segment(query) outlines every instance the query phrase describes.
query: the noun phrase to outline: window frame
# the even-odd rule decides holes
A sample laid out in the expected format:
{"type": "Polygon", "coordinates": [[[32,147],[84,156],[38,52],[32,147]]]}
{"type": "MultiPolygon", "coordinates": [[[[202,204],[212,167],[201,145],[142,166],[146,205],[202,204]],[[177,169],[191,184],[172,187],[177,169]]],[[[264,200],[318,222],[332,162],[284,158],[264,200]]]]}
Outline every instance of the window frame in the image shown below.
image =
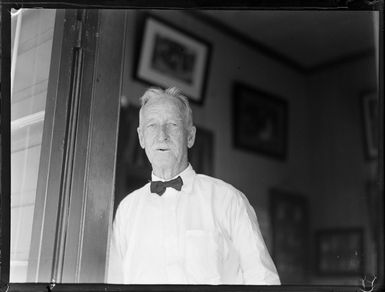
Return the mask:
{"type": "MultiPolygon", "coordinates": [[[[69,9],[57,11],[55,26],[44,126],[35,209],[32,231],[32,237],[27,278],[27,282],[96,282],[105,275],[105,271],[109,232],[111,228],[113,209],[113,194],[119,110],[121,73],[124,29],[124,12],[112,18],[108,9],[101,14],[99,10],[69,9]],[[96,240],[94,230],[107,235],[96,240]],[[99,27],[103,27],[103,33],[99,33],[99,27]],[[116,54],[110,56],[112,49],[116,54]]],[[[2,281],[9,283],[9,241],[8,246],[2,245],[5,252],[4,263],[8,268],[2,270],[2,281]]],[[[3,201],[3,206],[9,205],[10,193],[9,189],[3,188],[3,194],[9,202],[3,201]]],[[[5,239],[9,238],[10,226],[5,226],[3,234],[5,239]]],[[[10,134],[2,132],[3,141],[7,134],[6,146],[10,147],[10,134]]],[[[9,161],[2,165],[2,174],[7,174],[6,168],[10,165],[9,161]]],[[[3,221],[9,223],[10,214],[2,213],[3,221]]],[[[9,180],[9,176],[3,175],[2,182],[9,180]]],[[[7,147],[2,147],[3,157],[6,152],[7,147]]],[[[2,109],[7,99],[2,98],[2,109]]]]}

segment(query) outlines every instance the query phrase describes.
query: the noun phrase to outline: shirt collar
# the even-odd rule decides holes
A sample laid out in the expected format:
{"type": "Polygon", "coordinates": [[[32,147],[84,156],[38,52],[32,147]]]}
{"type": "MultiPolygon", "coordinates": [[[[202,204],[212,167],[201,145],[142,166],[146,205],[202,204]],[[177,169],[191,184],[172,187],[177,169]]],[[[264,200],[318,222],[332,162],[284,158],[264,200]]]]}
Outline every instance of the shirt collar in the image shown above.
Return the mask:
{"type": "MultiPolygon", "coordinates": [[[[192,184],[196,173],[192,167],[190,163],[189,163],[186,169],[181,172],[174,177],[169,180],[171,180],[179,176],[182,178],[183,182],[182,191],[186,192],[190,192],[192,188],[192,184]]],[[[166,181],[163,179],[158,177],[152,172],[151,177],[153,182],[154,181],[166,181]]]]}

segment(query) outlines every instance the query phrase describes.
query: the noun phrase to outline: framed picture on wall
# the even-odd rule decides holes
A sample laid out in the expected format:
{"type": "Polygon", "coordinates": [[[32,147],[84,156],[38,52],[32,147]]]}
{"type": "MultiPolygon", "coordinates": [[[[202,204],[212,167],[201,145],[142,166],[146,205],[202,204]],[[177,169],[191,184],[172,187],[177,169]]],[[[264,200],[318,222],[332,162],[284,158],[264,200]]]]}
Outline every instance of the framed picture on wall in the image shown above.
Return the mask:
{"type": "Polygon", "coordinates": [[[320,275],[331,276],[335,275],[360,276],[363,274],[363,269],[364,265],[363,260],[363,232],[361,228],[352,228],[350,229],[333,229],[319,230],[316,234],[316,270],[320,275]]]}
{"type": "Polygon", "coordinates": [[[135,73],[136,78],[147,83],[165,88],[170,87],[178,87],[191,101],[202,104],[205,90],[211,50],[211,45],[206,41],[164,21],[149,15],[147,15],[145,20],[142,40],[138,63],[135,73]]]}
{"type": "Polygon", "coordinates": [[[364,135],[365,146],[366,156],[369,159],[374,159],[378,156],[379,128],[378,129],[379,122],[379,118],[378,97],[375,91],[371,91],[363,94],[361,98],[362,108],[364,135]]]}
{"type": "Polygon", "coordinates": [[[196,172],[199,173],[212,176],[214,175],[214,143],[214,136],[213,132],[207,129],[197,126],[196,127],[197,131],[196,132],[196,136],[194,146],[188,151],[189,161],[196,172]]]}
{"type": "Polygon", "coordinates": [[[238,82],[234,84],[233,95],[233,117],[234,121],[233,128],[233,139],[235,147],[248,150],[267,155],[271,157],[283,160],[286,158],[287,150],[288,112],[288,103],[286,100],[244,84],[238,82]]]}
{"type": "Polygon", "coordinates": [[[115,183],[114,212],[115,212],[121,200],[128,194],[146,184],[151,177],[151,165],[148,160],[144,150],[140,146],[137,130],[139,123],[139,107],[133,104],[124,102],[122,103],[120,108],[119,129],[118,143],[116,164],[115,183]]]}
{"type": "Polygon", "coordinates": [[[305,197],[299,194],[277,189],[271,189],[269,193],[270,214],[272,227],[272,256],[283,284],[295,284],[302,283],[306,280],[308,269],[308,224],[309,220],[308,209],[308,202],[305,197]]]}

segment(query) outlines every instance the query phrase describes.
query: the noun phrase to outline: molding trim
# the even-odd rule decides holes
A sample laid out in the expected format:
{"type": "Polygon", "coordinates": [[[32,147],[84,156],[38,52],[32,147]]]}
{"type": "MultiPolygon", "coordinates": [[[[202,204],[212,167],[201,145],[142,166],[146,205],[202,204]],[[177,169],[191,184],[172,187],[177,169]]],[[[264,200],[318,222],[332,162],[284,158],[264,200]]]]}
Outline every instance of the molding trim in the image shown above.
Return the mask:
{"type": "Polygon", "coordinates": [[[373,47],[374,48],[369,48],[353,54],[347,55],[341,56],[343,57],[338,57],[327,62],[321,63],[319,64],[306,69],[306,73],[311,74],[318,73],[325,70],[341,65],[361,59],[372,57],[374,58],[375,56],[375,48],[373,47]]]}

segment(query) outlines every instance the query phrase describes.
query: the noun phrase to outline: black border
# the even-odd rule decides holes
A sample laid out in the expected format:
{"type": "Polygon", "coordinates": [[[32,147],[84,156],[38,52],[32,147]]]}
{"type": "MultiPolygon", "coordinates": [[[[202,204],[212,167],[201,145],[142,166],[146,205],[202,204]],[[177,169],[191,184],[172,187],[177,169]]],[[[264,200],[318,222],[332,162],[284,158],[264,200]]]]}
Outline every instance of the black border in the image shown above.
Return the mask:
{"type": "Polygon", "coordinates": [[[235,81],[233,86],[232,99],[232,107],[233,111],[232,116],[233,120],[232,135],[233,144],[235,148],[246,150],[252,153],[261,154],[265,155],[269,157],[284,161],[287,157],[288,149],[288,145],[289,117],[289,102],[285,99],[245,83],[239,81],[235,81]],[[245,91],[253,93],[257,95],[259,99],[263,99],[278,105],[283,109],[283,119],[284,123],[283,128],[284,128],[283,139],[283,151],[279,153],[270,152],[270,151],[256,148],[241,144],[238,138],[237,129],[241,126],[239,123],[239,118],[242,113],[240,113],[240,99],[243,95],[239,92],[245,91]]]}
{"type": "Polygon", "coordinates": [[[185,35],[190,38],[200,43],[206,47],[207,51],[205,63],[204,73],[203,80],[199,95],[196,100],[183,93],[188,98],[190,102],[199,105],[203,105],[207,88],[208,81],[210,72],[209,71],[210,66],[211,62],[212,50],[212,45],[206,40],[190,32],[175,25],[152,13],[145,13],[139,21],[139,26],[136,32],[140,34],[136,38],[138,46],[134,49],[134,60],[133,73],[132,75],[134,79],[143,83],[149,86],[160,86],[161,88],[165,88],[163,85],[153,82],[145,78],[139,77],[137,73],[138,71],[140,61],[142,57],[142,49],[143,43],[148,21],[151,19],[156,21],[168,27],[173,30],[185,35]]]}
{"type": "Polygon", "coordinates": [[[56,8],[96,8],[100,9],[107,8],[113,8],[117,9],[122,8],[153,8],[168,9],[183,8],[194,9],[198,8],[203,9],[248,9],[252,8],[265,9],[302,9],[339,9],[362,10],[373,10],[373,6],[377,5],[376,0],[285,0],[197,0],[149,0],[145,1],[139,0],[99,0],[95,1],[87,0],[65,0],[67,1],[53,0],[48,1],[24,0],[15,1],[9,0],[3,0],[2,3],[6,5],[11,5],[16,8],[29,8],[33,7],[56,8]]]}
{"type": "Polygon", "coordinates": [[[10,171],[11,173],[10,164],[10,79],[11,59],[10,55],[11,45],[11,17],[9,11],[9,7],[2,5],[1,18],[1,129],[1,156],[0,160],[1,164],[1,225],[1,271],[0,278],[1,282],[0,289],[7,283],[9,282],[10,260],[10,211],[11,207],[10,202],[10,171]]]}
{"type": "MultiPolygon", "coordinates": [[[[317,10],[321,9],[330,10],[355,10],[380,11],[380,46],[379,67],[380,123],[379,176],[379,190],[383,195],[384,189],[384,161],[383,140],[384,130],[383,69],[383,32],[384,28],[383,21],[383,1],[345,0],[309,0],[295,1],[291,0],[281,1],[261,0],[263,1],[247,0],[234,1],[230,0],[182,0],[164,1],[152,0],[145,1],[139,0],[116,0],[92,2],[71,0],[67,1],[33,1],[29,0],[19,1],[3,0],[1,4],[2,11],[8,11],[11,7],[18,8],[55,8],[59,9],[68,8],[109,8],[144,9],[149,8],[172,9],[178,8],[195,9],[242,9],[317,10]]],[[[2,210],[1,214],[2,220],[3,234],[9,237],[10,161],[9,155],[10,151],[10,80],[9,76],[10,68],[10,57],[9,53],[10,43],[10,19],[7,12],[2,12],[1,27],[2,39],[1,114],[1,148],[2,158],[1,165],[2,169],[1,178],[2,210]]],[[[214,287],[198,286],[134,285],[130,286],[99,284],[62,284],[54,286],[55,291],[220,291],[321,291],[363,291],[359,285],[287,285],[280,287],[254,286],[218,286],[214,287]]],[[[7,272],[2,268],[0,289],[6,291],[47,291],[47,283],[9,283],[9,264],[7,272]]],[[[3,252],[3,263],[9,260],[9,240],[3,240],[2,244],[3,252]]],[[[381,233],[380,252],[382,258],[384,254],[381,248],[384,244],[385,235],[381,233]]],[[[373,291],[384,291],[384,282],[380,282],[373,291]]],[[[383,212],[381,223],[383,232],[384,220],[383,212]]],[[[384,267],[380,266],[380,270],[383,278],[384,267]]],[[[381,205],[384,205],[384,199],[381,195],[381,205]]]]}

